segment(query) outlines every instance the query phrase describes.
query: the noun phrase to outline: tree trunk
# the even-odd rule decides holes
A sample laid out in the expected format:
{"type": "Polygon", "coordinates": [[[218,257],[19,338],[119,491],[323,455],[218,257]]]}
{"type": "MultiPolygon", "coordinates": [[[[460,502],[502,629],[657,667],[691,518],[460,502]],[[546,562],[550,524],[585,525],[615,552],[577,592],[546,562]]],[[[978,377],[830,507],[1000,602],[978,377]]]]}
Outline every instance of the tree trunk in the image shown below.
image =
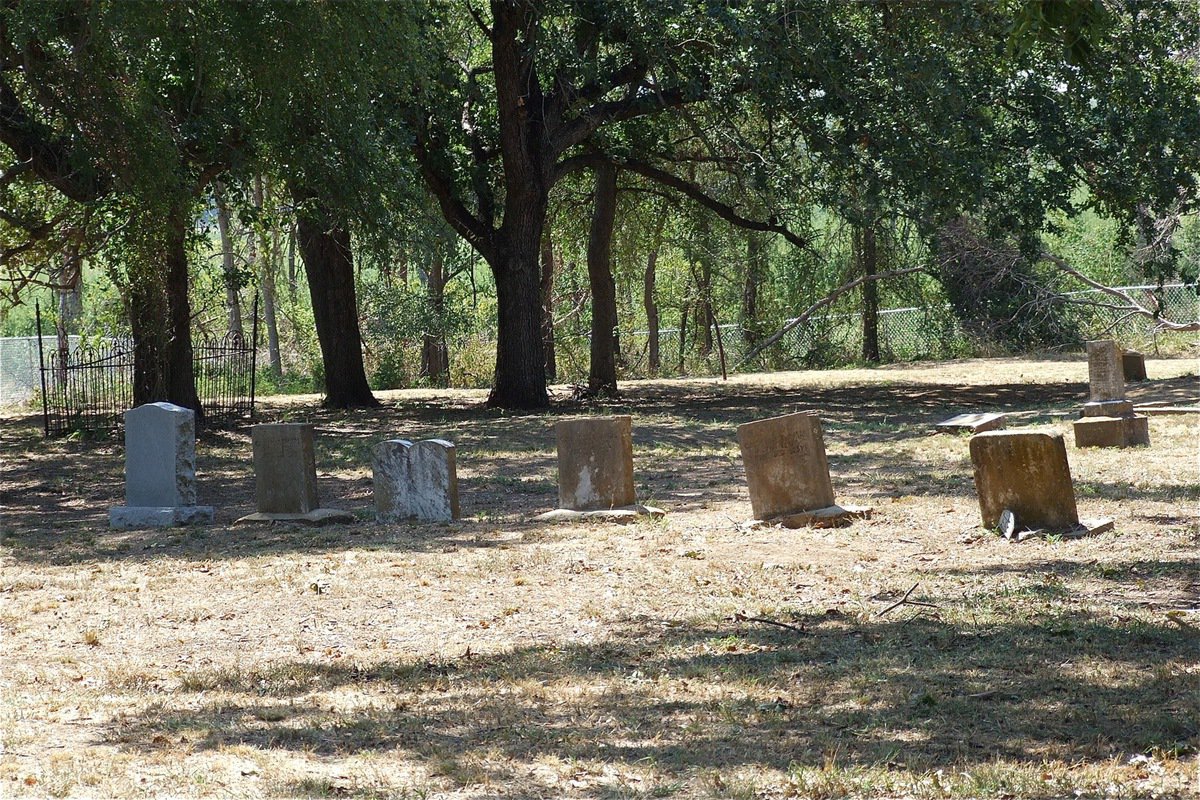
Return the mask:
{"type": "Polygon", "coordinates": [[[643,284],[643,302],[647,319],[648,335],[648,365],[651,375],[657,375],[661,368],[660,336],[659,332],[660,324],[659,312],[656,299],[656,269],[666,218],[665,208],[659,216],[647,261],[643,284]]]}
{"type": "Polygon", "coordinates": [[[65,386],[70,353],[70,330],[74,327],[82,313],[82,260],[80,256],[83,233],[82,228],[74,228],[68,234],[69,240],[56,281],[57,287],[58,311],[56,318],[56,332],[59,372],[57,381],[65,386]]]}
{"type": "Polygon", "coordinates": [[[493,386],[487,401],[488,406],[510,409],[538,409],[548,407],[549,401],[546,386],[544,350],[542,344],[541,307],[537,299],[540,294],[540,276],[538,266],[539,225],[528,231],[500,255],[501,261],[492,268],[497,289],[498,323],[497,352],[493,386]]]}
{"type": "Polygon", "coordinates": [[[555,266],[553,244],[548,223],[543,232],[541,247],[542,270],[541,275],[542,331],[544,358],[547,381],[552,383],[557,381],[554,321],[553,308],[553,292],[555,273],[555,266]]]}
{"type": "Polygon", "coordinates": [[[706,358],[711,354],[713,347],[713,316],[711,292],[711,283],[712,277],[711,262],[706,255],[701,259],[700,270],[700,308],[697,317],[697,322],[702,325],[701,356],[706,358]]]}
{"type": "Polygon", "coordinates": [[[216,204],[218,228],[222,251],[223,263],[223,280],[225,289],[228,331],[239,336],[244,336],[244,330],[238,292],[239,282],[235,266],[234,253],[230,227],[230,211],[219,186],[213,193],[216,204]]]}
{"type": "Polygon", "coordinates": [[[305,193],[292,189],[298,208],[298,243],[306,273],[325,375],[325,395],[323,406],[331,408],[371,407],[380,405],[368,386],[363,359],[349,232],[333,223],[330,214],[318,203],[305,210],[305,193]]]}
{"type": "MultiPolygon", "coordinates": [[[[877,282],[872,278],[862,283],[862,356],[865,362],[878,363],[881,359],[879,341],[879,303],[877,282]]],[[[873,276],[878,274],[878,254],[875,225],[872,221],[861,230],[861,246],[859,251],[861,274],[865,276],[873,276]]]]}
{"type": "Polygon", "coordinates": [[[763,235],[751,231],[747,238],[747,263],[743,286],[740,325],[745,343],[750,347],[756,345],[761,338],[760,322],[758,318],[758,295],[765,273],[765,244],[763,235]]]}
{"type": "Polygon", "coordinates": [[[289,226],[288,235],[287,270],[287,277],[289,297],[294,303],[297,290],[296,247],[297,232],[295,223],[289,226]]]}
{"type": "Polygon", "coordinates": [[[422,336],[421,367],[420,375],[429,379],[435,385],[443,387],[448,385],[449,372],[448,353],[444,330],[445,324],[445,308],[444,297],[445,275],[443,260],[440,251],[435,253],[428,272],[427,285],[428,298],[434,323],[433,330],[427,330],[422,336]]]}
{"type": "MultiPolygon", "coordinates": [[[[259,234],[260,238],[260,285],[262,290],[264,319],[267,335],[269,369],[276,378],[282,377],[282,366],[277,322],[276,303],[275,268],[277,248],[273,248],[266,229],[260,224],[259,234]]],[[[262,176],[254,176],[254,203],[261,213],[264,205],[264,182],[262,176]]],[[[251,346],[258,346],[255,341],[251,346]]]]}
{"type": "Polygon", "coordinates": [[[617,309],[615,284],[611,267],[611,245],[615,217],[617,186],[617,169],[611,165],[604,165],[596,169],[593,215],[587,249],[588,274],[592,297],[592,310],[590,363],[588,391],[591,396],[617,397],[616,354],[617,309]]]}
{"type": "Polygon", "coordinates": [[[187,237],[193,221],[185,203],[172,206],[166,225],[165,258],[167,268],[166,287],[169,318],[169,336],[166,349],[167,378],[165,399],[177,405],[193,409],[199,424],[203,418],[203,411],[197,394],[194,371],[194,357],[191,334],[191,321],[187,248],[187,237]]]}

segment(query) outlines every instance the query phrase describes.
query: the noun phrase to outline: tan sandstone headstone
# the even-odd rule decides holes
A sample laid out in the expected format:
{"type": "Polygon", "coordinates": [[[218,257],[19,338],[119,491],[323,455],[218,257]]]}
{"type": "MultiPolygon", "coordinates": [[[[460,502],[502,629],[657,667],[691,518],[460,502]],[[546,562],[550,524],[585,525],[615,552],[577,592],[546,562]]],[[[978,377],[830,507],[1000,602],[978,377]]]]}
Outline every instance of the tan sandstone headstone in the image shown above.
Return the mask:
{"type": "Polygon", "coordinates": [[[252,425],[253,458],[256,481],[256,504],[258,512],[268,514],[303,514],[314,511],[319,507],[315,461],[313,425],[304,422],[252,425]]]}
{"type": "Polygon", "coordinates": [[[559,508],[575,511],[597,511],[632,506],[636,503],[632,462],[631,416],[615,416],[568,419],[556,423],[556,435],[559,481],[559,508]]]}
{"type": "Polygon", "coordinates": [[[738,427],[738,439],[746,472],[753,512],[756,519],[767,520],[789,514],[834,506],[834,498],[819,416],[813,410],[746,423],[738,427]]]}
{"type": "Polygon", "coordinates": [[[970,449],[983,526],[995,529],[1005,508],[1016,514],[1018,524],[1024,527],[1057,530],[1073,529],[1080,525],[1063,435],[1032,431],[999,431],[977,434],[970,439],[970,449]]]}
{"type": "Polygon", "coordinates": [[[1124,373],[1120,351],[1116,342],[1112,340],[1099,340],[1086,342],[1088,356],[1090,400],[1096,402],[1125,401],[1124,373]]]}

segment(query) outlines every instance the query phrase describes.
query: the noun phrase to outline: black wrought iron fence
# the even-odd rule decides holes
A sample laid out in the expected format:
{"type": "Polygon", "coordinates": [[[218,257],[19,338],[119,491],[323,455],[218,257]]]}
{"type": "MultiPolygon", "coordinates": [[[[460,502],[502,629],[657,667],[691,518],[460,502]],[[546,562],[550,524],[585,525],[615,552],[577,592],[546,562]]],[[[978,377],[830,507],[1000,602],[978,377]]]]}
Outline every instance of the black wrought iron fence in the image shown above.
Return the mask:
{"type": "MultiPolygon", "coordinates": [[[[47,347],[42,335],[40,308],[36,308],[44,431],[47,437],[77,432],[101,432],[119,429],[124,413],[133,406],[134,348],[132,340],[122,337],[60,349],[47,347]]],[[[193,366],[198,396],[204,411],[205,424],[222,426],[253,418],[256,383],[257,302],[256,298],[252,333],[249,340],[237,333],[219,337],[199,337],[193,345],[193,366]]]]}

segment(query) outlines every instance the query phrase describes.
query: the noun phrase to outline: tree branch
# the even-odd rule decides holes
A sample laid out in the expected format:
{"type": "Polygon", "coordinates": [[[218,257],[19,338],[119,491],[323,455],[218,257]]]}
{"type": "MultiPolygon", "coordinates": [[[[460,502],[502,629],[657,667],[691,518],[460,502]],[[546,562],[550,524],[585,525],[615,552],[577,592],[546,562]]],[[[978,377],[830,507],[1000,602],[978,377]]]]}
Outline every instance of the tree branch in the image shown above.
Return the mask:
{"type": "Polygon", "coordinates": [[[910,274],[923,271],[924,267],[917,266],[888,271],[871,275],[862,276],[843,284],[807,308],[798,316],[790,321],[774,334],[753,348],[737,365],[739,369],[767,349],[777,343],[789,332],[810,319],[815,313],[828,306],[840,297],[868,280],[878,280],[910,274]]]}
{"type": "Polygon", "coordinates": [[[1048,251],[1042,251],[1039,258],[1051,263],[1060,270],[1096,290],[1124,301],[1128,305],[1113,309],[1129,312],[1130,315],[1145,316],[1155,321],[1157,330],[1162,331],[1191,332],[1200,331],[1200,321],[1185,323],[1178,323],[1165,319],[1158,313],[1143,306],[1127,293],[1119,289],[1107,286],[1090,278],[1071,267],[1064,259],[1048,251]]]}

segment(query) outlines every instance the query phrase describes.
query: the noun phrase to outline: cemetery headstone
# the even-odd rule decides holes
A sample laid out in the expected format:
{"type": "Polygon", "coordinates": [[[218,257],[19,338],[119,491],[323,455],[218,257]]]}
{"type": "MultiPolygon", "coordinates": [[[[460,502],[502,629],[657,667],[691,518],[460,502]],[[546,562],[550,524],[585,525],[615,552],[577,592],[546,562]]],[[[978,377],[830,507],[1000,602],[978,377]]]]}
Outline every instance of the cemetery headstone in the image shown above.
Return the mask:
{"type": "Polygon", "coordinates": [[[195,449],[195,416],[192,410],[163,401],[139,406],[125,413],[125,506],[111,508],[109,512],[110,527],[122,529],[149,527],[166,527],[183,524],[211,522],[215,516],[212,506],[196,506],[195,449]]]}
{"type": "Polygon", "coordinates": [[[1083,405],[1083,418],[1073,423],[1076,447],[1124,447],[1149,444],[1148,418],[1134,414],[1133,404],[1125,398],[1124,371],[1120,350],[1114,340],[1087,341],[1089,376],[1089,401],[1083,405]]]}
{"type": "Polygon", "coordinates": [[[820,420],[816,412],[808,411],[746,423],[738,427],[737,433],[756,522],[794,527],[846,524],[855,517],[869,517],[870,508],[837,506],[830,477],[820,420]]]}
{"type": "Polygon", "coordinates": [[[407,519],[417,519],[423,521],[450,521],[459,518],[459,511],[454,444],[438,439],[413,443],[406,440],[395,439],[382,442],[373,448],[373,481],[377,522],[394,522],[407,519]]]}
{"type": "Polygon", "coordinates": [[[1147,380],[1147,376],[1144,355],[1138,351],[1126,350],[1122,352],[1122,370],[1125,382],[1138,382],[1147,380]]]}
{"type": "Polygon", "coordinates": [[[1056,533],[1096,533],[1112,528],[1112,520],[1080,522],[1064,442],[1062,434],[1019,430],[980,433],[972,437],[969,445],[983,526],[990,529],[997,528],[1005,511],[1011,512],[1018,528],[1025,530],[1043,530],[1056,533]]]}
{"type": "Polygon", "coordinates": [[[557,422],[555,427],[558,469],[559,508],[538,517],[547,521],[571,520],[587,517],[622,520],[645,514],[660,516],[663,512],[658,509],[637,504],[633,477],[631,416],[614,416],[567,419],[557,422]]]}
{"type": "Polygon", "coordinates": [[[237,522],[292,521],[316,524],[355,521],[353,516],[341,510],[320,507],[317,483],[313,425],[306,423],[271,423],[251,426],[253,457],[256,485],[256,513],[241,518],[237,522]]]}

